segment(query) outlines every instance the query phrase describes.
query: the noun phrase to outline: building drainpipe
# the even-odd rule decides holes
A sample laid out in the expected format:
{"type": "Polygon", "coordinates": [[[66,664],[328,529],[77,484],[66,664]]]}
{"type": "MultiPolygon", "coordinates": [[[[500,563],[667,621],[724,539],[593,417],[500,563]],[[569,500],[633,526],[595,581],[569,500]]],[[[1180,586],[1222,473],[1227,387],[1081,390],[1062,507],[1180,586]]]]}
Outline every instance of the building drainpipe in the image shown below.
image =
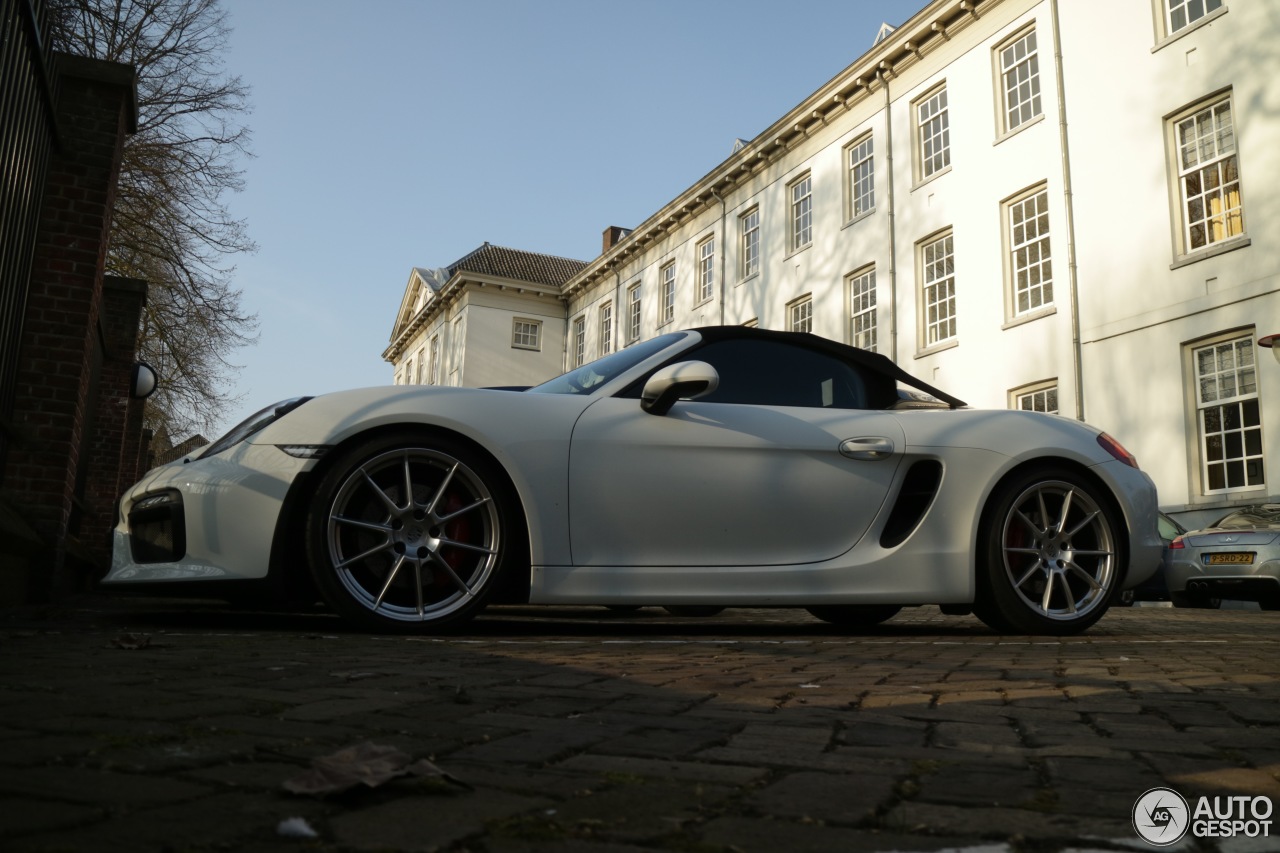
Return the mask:
{"type": "Polygon", "coordinates": [[[1058,0],[1050,0],[1051,17],[1053,22],[1054,42],[1055,75],[1057,91],[1060,144],[1062,153],[1063,187],[1067,234],[1067,263],[1070,303],[1075,406],[1076,419],[1083,421],[1085,417],[1081,328],[1079,312],[1079,291],[1074,226],[1073,193],[1065,99],[1059,8],[1058,0]]]}
{"type": "Polygon", "coordinates": [[[568,361],[569,341],[571,330],[571,319],[569,315],[569,305],[566,301],[566,316],[564,322],[564,329],[562,357],[562,372],[568,372],[570,368],[568,361]]]}
{"type": "Polygon", "coordinates": [[[726,321],[725,255],[727,248],[726,225],[727,205],[724,199],[712,188],[711,193],[720,203],[722,208],[720,226],[720,245],[717,253],[718,257],[719,272],[718,276],[719,290],[720,325],[725,325],[726,321]]]}
{"type": "Polygon", "coordinates": [[[622,287],[621,264],[615,274],[615,296],[613,302],[613,312],[611,320],[613,326],[612,335],[614,352],[620,351],[622,339],[620,334],[622,313],[622,287]]]}
{"type": "Polygon", "coordinates": [[[876,75],[883,87],[885,100],[886,152],[887,179],[886,184],[886,201],[888,209],[889,254],[890,320],[890,357],[896,364],[898,360],[898,317],[896,269],[896,232],[891,105],[888,77],[883,70],[879,70],[876,75]]]}

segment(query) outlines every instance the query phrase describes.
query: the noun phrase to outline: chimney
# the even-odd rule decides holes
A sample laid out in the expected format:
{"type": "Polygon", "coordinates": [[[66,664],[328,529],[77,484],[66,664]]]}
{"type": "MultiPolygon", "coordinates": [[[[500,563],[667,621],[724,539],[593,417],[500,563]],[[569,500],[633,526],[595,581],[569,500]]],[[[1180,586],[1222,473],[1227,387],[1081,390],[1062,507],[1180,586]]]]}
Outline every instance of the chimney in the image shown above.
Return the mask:
{"type": "Polygon", "coordinates": [[[631,233],[632,229],[615,226],[610,226],[603,231],[602,248],[602,254],[606,253],[619,242],[631,233]]]}

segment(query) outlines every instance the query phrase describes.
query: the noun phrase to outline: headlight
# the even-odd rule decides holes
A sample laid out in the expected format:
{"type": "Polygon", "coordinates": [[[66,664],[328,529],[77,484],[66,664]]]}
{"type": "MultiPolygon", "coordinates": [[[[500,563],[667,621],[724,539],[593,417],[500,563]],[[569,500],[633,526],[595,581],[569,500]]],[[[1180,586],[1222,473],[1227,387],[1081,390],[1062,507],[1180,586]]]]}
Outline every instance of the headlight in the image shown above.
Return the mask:
{"type": "Polygon", "coordinates": [[[202,459],[222,452],[242,442],[280,418],[291,412],[312,398],[308,397],[297,397],[271,405],[252,415],[233,428],[212,444],[198,458],[202,459]]]}
{"type": "Polygon", "coordinates": [[[304,459],[317,459],[321,457],[332,448],[326,445],[278,445],[279,449],[285,453],[295,458],[304,459]]]}

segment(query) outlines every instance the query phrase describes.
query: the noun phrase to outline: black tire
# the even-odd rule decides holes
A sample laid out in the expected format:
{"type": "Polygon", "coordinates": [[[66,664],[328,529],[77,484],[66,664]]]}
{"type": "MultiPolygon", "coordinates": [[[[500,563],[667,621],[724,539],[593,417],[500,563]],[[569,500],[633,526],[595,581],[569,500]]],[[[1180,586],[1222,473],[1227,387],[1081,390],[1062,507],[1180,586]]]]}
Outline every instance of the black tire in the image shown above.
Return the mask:
{"type": "Polygon", "coordinates": [[[381,437],[342,452],[319,482],[306,524],[307,553],[312,575],[325,601],[343,617],[360,626],[374,631],[427,633],[461,625],[480,613],[498,587],[505,564],[511,560],[517,520],[504,480],[486,458],[447,438],[398,434],[381,437]]]}
{"type": "Polygon", "coordinates": [[[708,605],[669,605],[662,608],[671,615],[681,617],[710,617],[718,615],[726,608],[722,606],[708,605]]]}
{"type": "Polygon", "coordinates": [[[901,611],[902,607],[897,605],[824,605],[805,608],[808,613],[821,620],[843,628],[856,629],[872,627],[888,620],[901,611]]]}
{"type": "Polygon", "coordinates": [[[1066,635],[1086,630],[1104,614],[1116,596],[1122,580],[1126,546],[1121,517],[1105,490],[1092,480],[1068,468],[1048,467],[1026,471],[1001,485],[992,496],[983,517],[979,541],[976,614],[997,632],[1045,635],[1066,635]]]}

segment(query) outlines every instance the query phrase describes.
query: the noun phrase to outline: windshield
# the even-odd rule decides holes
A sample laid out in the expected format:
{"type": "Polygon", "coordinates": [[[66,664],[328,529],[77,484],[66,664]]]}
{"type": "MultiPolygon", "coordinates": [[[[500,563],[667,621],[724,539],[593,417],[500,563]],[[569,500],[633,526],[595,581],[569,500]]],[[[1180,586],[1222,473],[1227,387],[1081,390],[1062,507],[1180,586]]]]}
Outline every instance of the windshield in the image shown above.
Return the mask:
{"type": "Polygon", "coordinates": [[[587,394],[685,337],[685,332],[673,332],[633,345],[601,358],[530,389],[527,393],[568,394],[587,394]]]}

